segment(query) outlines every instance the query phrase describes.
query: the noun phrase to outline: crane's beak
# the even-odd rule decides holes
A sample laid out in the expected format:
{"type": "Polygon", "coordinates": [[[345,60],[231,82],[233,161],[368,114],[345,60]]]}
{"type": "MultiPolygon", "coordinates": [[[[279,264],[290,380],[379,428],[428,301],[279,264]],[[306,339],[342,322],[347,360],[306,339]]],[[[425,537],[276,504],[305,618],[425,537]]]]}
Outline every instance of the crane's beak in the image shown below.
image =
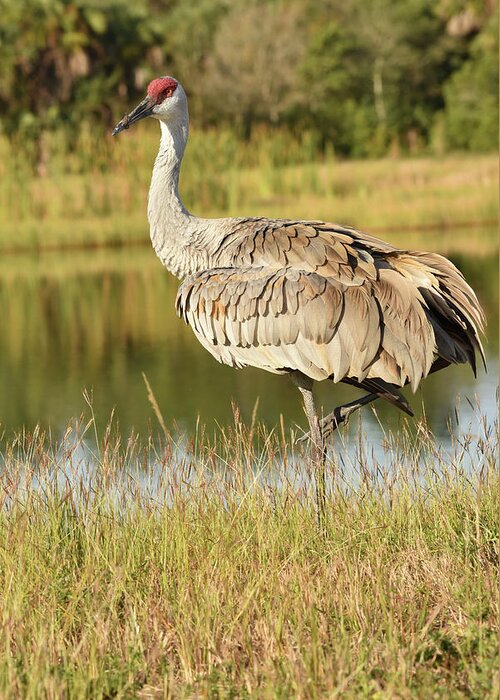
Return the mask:
{"type": "Polygon", "coordinates": [[[115,126],[112,132],[113,137],[125,129],[128,129],[131,125],[140,120],[151,115],[155,104],[148,95],[139,105],[127,115],[125,115],[121,121],[115,126]]]}

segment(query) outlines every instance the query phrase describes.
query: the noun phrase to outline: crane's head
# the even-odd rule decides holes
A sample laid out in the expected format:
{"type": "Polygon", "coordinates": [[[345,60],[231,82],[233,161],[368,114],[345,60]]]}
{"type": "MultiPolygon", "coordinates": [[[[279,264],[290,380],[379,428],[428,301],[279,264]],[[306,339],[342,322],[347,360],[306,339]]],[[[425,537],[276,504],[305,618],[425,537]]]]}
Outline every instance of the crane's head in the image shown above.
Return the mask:
{"type": "Polygon", "coordinates": [[[115,135],[128,128],[136,122],[146,117],[150,116],[166,122],[182,119],[187,116],[187,100],[186,95],[182,87],[178,81],[169,76],[164,76],[153,80],[149,83],[146,96],[129,114],[125,115],[121,121],[114,128],[112,134],[115,135]]]}

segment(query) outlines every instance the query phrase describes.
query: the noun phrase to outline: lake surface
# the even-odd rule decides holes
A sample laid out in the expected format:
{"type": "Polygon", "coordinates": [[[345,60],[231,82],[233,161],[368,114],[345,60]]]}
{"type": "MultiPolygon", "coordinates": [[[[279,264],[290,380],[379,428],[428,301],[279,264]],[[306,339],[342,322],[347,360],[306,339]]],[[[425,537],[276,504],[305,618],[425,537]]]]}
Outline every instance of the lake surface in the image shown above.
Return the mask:
{"type": "MultiPolygon", "coordinates": [[[[165,272],[150,247],[132,249],[3,256],[0,265],[0,420],[4,441],[23,427],[32,428],[37,424],[50,428],[55,438],[63,433],[70,419],[90,412],[82,392],[90,392],[99,430],[103,430],[114,408],[122,434],[127,435],[133,430],[146,437],[151,428],[156,432],[157,424],[141,374],[146,373],[168,427],[191,432],[199,417],[209,428],[232,421],[232,401],[239,407],[242,417],[249,422],[257,400],[257,417],[269,425],[276,425],[282,413],[288,426],[305,423],[298,393],[288,379],[252,369],[236,370],[218,364],[198,343],[189,328],[177,317],[173,306],[178,282],[165,272]]],[[[427,379],[415,395],[405,392],[418,416],[423,406],[432,430],[446,442],[450,420],[474,424],[477,405],[492,425],[497,416],[498,356],[498,265],[496,256],[478,257],[451,256],[477,292],[485,308],[489,322],[487,343],[488,373],[480,366],[476,379],[468,366],[451,367],[427,379]]],[[[318,401],[328,411],[360,394],[356,390],[323,382],[318,388],[318,401]]],[[[396,430],[402,417],[396,409],[377,404],[377,415],[383,425],[396,430]]],[[[383,434],[371,410],[363,410],[363,428],[375,438],[383,434]]]]}

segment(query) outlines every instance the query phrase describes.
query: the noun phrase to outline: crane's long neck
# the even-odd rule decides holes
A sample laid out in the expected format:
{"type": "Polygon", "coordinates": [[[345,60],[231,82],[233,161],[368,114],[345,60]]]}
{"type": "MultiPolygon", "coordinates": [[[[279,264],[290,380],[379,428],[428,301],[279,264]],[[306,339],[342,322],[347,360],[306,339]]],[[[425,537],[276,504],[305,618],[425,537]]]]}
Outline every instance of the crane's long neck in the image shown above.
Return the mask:
{"type": "Polygon", "coordinates": [[[188,122],[187,114],[185,119],[180,120],[174,124],[166,124],[161,121],[161,139],[160,148],[154,165],[149,194],[148,214],[152,244],[157,254],[169,271],[178,277],[182,277],[204,266],[204,253],[197,244],[198,238],[198,219],[188,212],[181,201],[178,190],[178,183],[181,163],[188,136],[188,122]]]}

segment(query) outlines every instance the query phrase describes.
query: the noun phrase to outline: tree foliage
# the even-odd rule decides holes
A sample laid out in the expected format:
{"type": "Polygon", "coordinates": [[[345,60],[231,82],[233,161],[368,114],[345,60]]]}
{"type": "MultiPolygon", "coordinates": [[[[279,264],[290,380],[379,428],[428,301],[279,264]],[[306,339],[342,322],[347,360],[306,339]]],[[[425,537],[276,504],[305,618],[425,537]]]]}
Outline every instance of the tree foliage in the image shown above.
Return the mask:
{"type": "Polygon", "coordinates": [[[203,82],[202,92],[214,115],[221,115],[239,120],[247,134],[252,124],[259,119],[276,123],[294,105],[299,104],[303,98],[302,86],[297,80],[298,70],[305,48],[305,34],[299,6],[295,5],[285,7],[269,3],[265,5],[236,6],[220,22],[215,35],[212,51],[207,60],[205,74],[208,79],[203,82]]]}
{"type": "Polygon", "coordinates": [[[496,147],[498,112],[498,18],[495,0],[308,0],[133,0],[0,0],[0,129],[9,136],[39,142],[47,129],[61,128],[74,129],[83,122],[108,128],[114,118],[141,97],[148,81],[159,74],[178,75],[189,93],[192,118],[198,125],[221,124],[237,125],[248,135],[257,124],[284,125],[296,132],[312,127],[318,135],[318,142],[348,156],[383,154],[388,148],[421,149],[430,141],[437,120],[444,124],[446,143],[453,148],[485,150],[496,147]]]}
{"type": "Polygon", "coordinates": [[[452,77],[445,87],[446,111],[446,129],[450,146],[456,148],[469,148],[480,151],[485,151],[498,147],[498,126],[499,122],[498,95],[499,74],[498,65],[498,11],[490,19],[485,28],[472,42],[470,59],[452,77]]]}

